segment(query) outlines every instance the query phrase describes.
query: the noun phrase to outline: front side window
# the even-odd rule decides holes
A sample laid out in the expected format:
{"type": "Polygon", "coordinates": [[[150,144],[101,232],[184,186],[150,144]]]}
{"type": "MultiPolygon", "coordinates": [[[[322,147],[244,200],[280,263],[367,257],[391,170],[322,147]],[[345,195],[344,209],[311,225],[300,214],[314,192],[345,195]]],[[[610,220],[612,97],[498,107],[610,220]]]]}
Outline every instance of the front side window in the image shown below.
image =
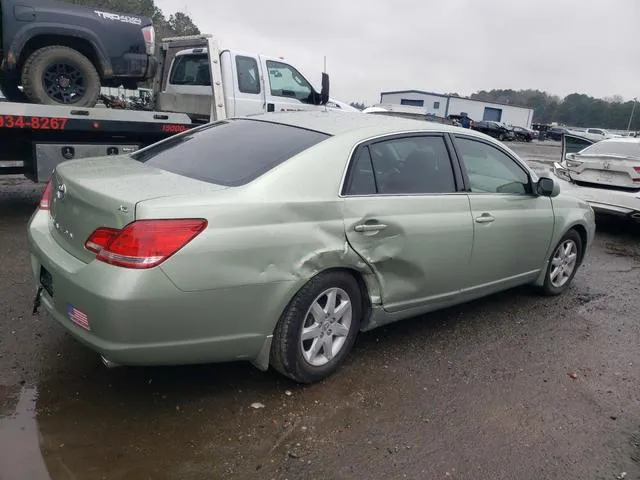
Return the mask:
{"type": "Polygon", "coordinates": [[[243,56],[236,56],[236,66],[239,91],[243,93],[255,94],[259,94],[261,90],[260,85],[260,77],[257,62],[255,58],[243,56]]]}
{"type": "Polygon", "coordinates": [[[172,69],[169,83],[175,85],[207,86],[211,86],[211,79],[208,54],[197,54],[195,55],[184,55],[176,57],[172,69]]]}
{"type": "Polygon", "coordinates": [[[287,125],[244,119],[237,119],[213,123],[172,137],[145,150],[131,154],[132,158],[153,167],[191,178],[220,185],[231,186],[243,185],[255,179],[299,153],[328,138],[327,134],[287,125]]]}
{"type": "Polygon", "coordinates": [[[417,136],[382,141],[371,144],[368,148],[361,149],[351,168],[346,194],[357,195],[368,194],[374,186],[376,194],[387,195],[425,194],[452,193],[456,191],[454,176],[447,148],[442,137],[434,136],[417,136]]]}
{"type": "Polygon", "coordinates": [[[312,103],[313,95],[313,89],[309,83],[296,69],[289,65],[284,63],[270,60],[266,62],[268,71],[271,93],[274,96],[291,98],[295,98],[305,103],[312,103]]]}
{"type": "Polygon", "coordinates": [[[466,170],[472,192],[479,193],[531,194],[530,182],[526,171],[507,155],[497,148],[486,143],[466,138],[456,137],[456,143],[461,160],[466,170]]]}

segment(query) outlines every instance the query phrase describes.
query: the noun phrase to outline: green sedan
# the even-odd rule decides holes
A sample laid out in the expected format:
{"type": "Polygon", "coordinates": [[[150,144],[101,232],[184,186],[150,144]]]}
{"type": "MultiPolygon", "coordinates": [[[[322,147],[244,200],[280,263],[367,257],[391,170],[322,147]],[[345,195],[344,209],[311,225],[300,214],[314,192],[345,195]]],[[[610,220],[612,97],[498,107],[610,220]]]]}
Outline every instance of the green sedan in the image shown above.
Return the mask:
{"type": "Polygon", "coordinates": [[[568,288],[595,237],[594,213],[587,203],[561,194],[553,178],[539,177],[506,146],[479,132],[435,123],[368,114],[335,112],[290,112],[223,120],[188,131],[128,155],[67,161],[57,167],[28,226],[32,266],[37,288],[34,310],[41,305],[78,340],[100,354],[106,365],[170,365],[247,360],[264,371],[271,367],[300,383],[314,383],[335,372],[351,349],[359,332],[529,283],[548,295],[559,295],[568,288]]]}

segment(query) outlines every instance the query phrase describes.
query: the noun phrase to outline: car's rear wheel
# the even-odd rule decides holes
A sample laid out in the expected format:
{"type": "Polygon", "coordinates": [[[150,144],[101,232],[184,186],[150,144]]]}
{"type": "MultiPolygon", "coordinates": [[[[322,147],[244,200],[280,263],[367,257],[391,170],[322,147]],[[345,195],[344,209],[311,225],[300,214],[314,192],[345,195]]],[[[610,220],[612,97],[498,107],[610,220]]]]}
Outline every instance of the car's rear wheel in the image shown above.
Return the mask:
{"type": "Polygon", "coordinates": [[[505,137],[505,135],[501,133],[500,135],[499,133],[499,138],[498,136],[499,141],[504,141],[505,137]]]}
{"type": "Polygon", "coordinates": [[[26,95],[33,103],[53,105],[71,105],[81,107],[93,107],[97,102],[100,93],[101,83],[100,77],[95,67],[88,58],[72,48],[58,45],[54,45],[37,50],[29,56],[22,69],[22,86],[26,95]]]}
{"type": "Polygon", "coordinates": [[[359,330],[362,311],[359,285],[353,276],[344,272],[334,271],[320,274],[308,282],[296,295],[290,303],[277,325],[274,334],[270,363],[280,373],[300,383],[314,383],[327,377],[337,370],[351,349],[359,330]]]}
{"type": "Polygon", "coordinates": [[[581,237],[575,229],[571,229],[564,236],[553,251],[549,260],[542,291],[544,294],[552,296],[561,294],[568,289],[579,267],[583,248],[581,237]]]}

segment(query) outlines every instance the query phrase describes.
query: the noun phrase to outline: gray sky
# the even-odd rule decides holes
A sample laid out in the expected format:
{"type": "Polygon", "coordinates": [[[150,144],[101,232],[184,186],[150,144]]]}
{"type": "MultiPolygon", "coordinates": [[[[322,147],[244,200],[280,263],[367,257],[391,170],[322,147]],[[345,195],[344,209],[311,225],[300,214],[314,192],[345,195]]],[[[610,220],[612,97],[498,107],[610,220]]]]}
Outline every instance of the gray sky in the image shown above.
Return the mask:
{"type": "Polygon", "coordinates": [[[166,15],[178,9],[188,12],[203,32],[215,34],[223,48],[285,57],[318,84],[324,56],[327,55],[327,70],[331,77],[331,95],[339,100],[378,103],[380,91],[410,89],[469,94],[481,89],[506,88],[537,88],[561,96],[576,92],[603,98],[618,94],[629,100],[640,93],[640,0],[609,0],[591,3],[585,0],[337,0],[304,1],[296,0],[155,0],[166,15]]]}

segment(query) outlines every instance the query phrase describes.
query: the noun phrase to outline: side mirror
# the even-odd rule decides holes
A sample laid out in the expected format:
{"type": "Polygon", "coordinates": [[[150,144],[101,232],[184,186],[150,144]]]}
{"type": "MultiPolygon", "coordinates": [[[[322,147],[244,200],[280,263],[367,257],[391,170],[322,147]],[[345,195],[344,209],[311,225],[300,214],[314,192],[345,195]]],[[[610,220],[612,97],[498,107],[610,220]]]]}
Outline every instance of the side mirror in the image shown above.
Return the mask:
{"type": "Polygon", "coordinates": [[[327,73],[322,73],[321,91],[320,98],[320,103],[321,105],[325,105],[329,100],[329,91],[330,87],[329,76],[327,73]]]}
{"type": "Polygon", "coordinates": [[[536,185],[536,191],[538,195],[543,196],[549,197],[553,197],[557,196],[560,192],[560,188],[559,184],[555,182],[552,178],[544,177],[540,177],[536,185]]]}
{"type": "Polygon", "coordinates": [[[565,159],[568,160],[575,160],[576,153],[568,153],[565,155],[565,159]]]}

